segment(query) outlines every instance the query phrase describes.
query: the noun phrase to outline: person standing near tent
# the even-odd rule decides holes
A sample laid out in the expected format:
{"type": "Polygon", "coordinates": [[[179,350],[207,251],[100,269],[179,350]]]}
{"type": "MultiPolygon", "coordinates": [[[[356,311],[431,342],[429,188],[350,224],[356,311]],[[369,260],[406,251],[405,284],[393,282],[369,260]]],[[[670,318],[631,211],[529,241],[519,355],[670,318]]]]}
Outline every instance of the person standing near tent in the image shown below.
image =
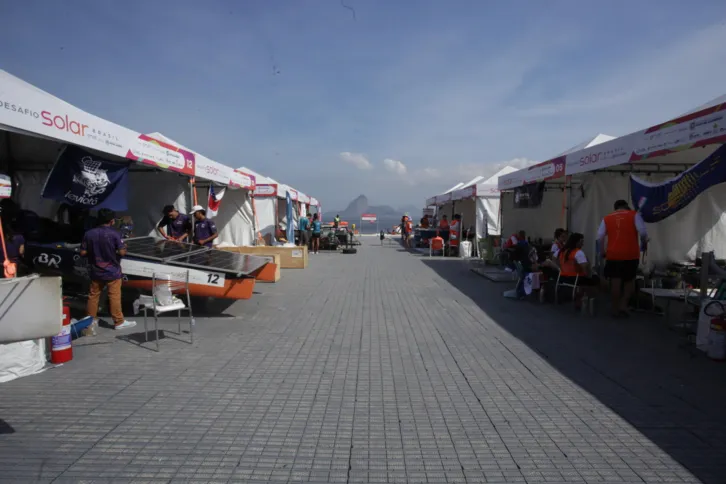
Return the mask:
{"type": "Polygon", "coordinates": [[[430,227],[430,223],[428,214],[424,214],[423,218],[420,221],[420,227],[424,229],[428,229],[430,227]]]}
{"type": "Polygon", "coordinates": [[[442,217],[439,224],[439,228],[448,230],[449,228],[449,223],[446,215],[442,215],[442,217]]]}
{"type": "Polygon", "coordinates": [[[604,271],[605,277],[609,279],[611,284],[612,312],[614,317],[628,317],[627,305],[634,291],[641,250],[641,246],[645,249],[647,242],[647,234],[645,222],[637,211],[631,210],[626,200],[619,200],[614,203],[614,212],[604,217],[598,229],[598,237],[600,250],[604,253],[606,261],[604,271]]]}
{"type": "Polygon", "coordinates": [[[194,230],[194,242],[198,245],[213,248],[213,240],[217,238],[218,236],[216,225],[214,221],[206,217],[206,212],[201,205],[197,205],[192,208],[191,214],[195,217],[194,230]]]}
{"type": "Polygon", "coordinates": [[[313,217],[312,226],[312,249],[314,254],[318,254],[320,242],[321,232],[321,223],[319,219],[317,212],[313,217]]]}
{"type": "Polygon", "coordinates": [[[339,214],[336,214],[335,218],[334,219],[334,227],[337,232],[338,227],[339,229],[341,219],[340,218],[339,214]]]}
{"type": "Polygon", "coordinates": [[[451,223],[449,227],[450,232],[449,235],[449,243],[450,249],[458,250],[460,243],[460,239],[462,235],[461,219],[461,215],[455,214],[451,223]]]}
{"type": "Polygon", "coordinates": [[[93,317],[93,324],[97,326],[97,318],[100,296],[104,288],[108,289],[109,308],[114,324],[114,330],[123,330],[136,326],[136,322],[125,320],[122,310],[121,299],[121,288],[123,275],[120,263],[120,258],[126,255],[126,249],[119,232],[112,227],[115,220],[115,213],[109,209],[99,209],[97,220],[98,226],[85,233],[81,245],[80,256],[88,258],[89,274],[91,281],[87,305],[88,315],[93,317]]]}
{"type": "Polygon", "coordinates": [[[157,229],[164,238],[171,240],[183,242],[187,241],[191,228],[191,222],[189,216],[181,213],[172,205],[166,205],[163,209],[163,218],[159,223],[157,229]]]}
{"type": "Polygon", "coordinates": [[[300,246],[308,246],[309,242],[309,232],[308,232],[310,221],[308,217],[300,217],[298,226],[299,230],[299,242],[300,246]]]}

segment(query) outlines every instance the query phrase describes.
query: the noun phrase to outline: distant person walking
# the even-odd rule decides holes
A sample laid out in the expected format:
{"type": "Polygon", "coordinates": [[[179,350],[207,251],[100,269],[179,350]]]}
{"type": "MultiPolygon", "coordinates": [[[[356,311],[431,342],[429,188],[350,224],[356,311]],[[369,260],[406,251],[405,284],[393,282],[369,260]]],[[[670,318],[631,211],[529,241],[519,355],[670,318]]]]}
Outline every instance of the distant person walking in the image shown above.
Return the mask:
{"type": "Polygon", "coordinates": [[[312,226],[312,250],[314,254],[318,254],[320,242],[321,233],[321,229],[322,225],[320,221],[317,213],[313,215],[312,226]]]}

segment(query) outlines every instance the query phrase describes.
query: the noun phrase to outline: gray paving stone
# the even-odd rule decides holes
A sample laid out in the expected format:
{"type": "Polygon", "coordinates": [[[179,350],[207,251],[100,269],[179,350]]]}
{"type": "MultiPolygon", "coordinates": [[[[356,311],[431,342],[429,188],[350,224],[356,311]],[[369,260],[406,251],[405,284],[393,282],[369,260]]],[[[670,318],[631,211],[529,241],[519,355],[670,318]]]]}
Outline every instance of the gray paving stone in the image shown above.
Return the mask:
{"type": "Polygon", "coordinates": [[[649,318],[632,318],[627,324],[601,319],[583,319],[564,308],[504,300],[500,295],[504,287],[474,276],[461,261],[432,259],[366,243],[354,257],[334,254],[311,256],[309,270],[285,270],[279,284],[259,286],[253,299],[228,306],[223,317],[198,317],[195,346],[164,338],[160,354],[133,346],[104,331],[94,341],[82,341],[74,348],[75,359],[62,367],[0,386],[0,417],[14,432],[0,435],[0,482],[467,482],[702,482],[723,484],[726,462],[712,457],[726,454],[726,417],[708,402],[726,401],[725,369],[678,349],[678,341],[649,318]]]}

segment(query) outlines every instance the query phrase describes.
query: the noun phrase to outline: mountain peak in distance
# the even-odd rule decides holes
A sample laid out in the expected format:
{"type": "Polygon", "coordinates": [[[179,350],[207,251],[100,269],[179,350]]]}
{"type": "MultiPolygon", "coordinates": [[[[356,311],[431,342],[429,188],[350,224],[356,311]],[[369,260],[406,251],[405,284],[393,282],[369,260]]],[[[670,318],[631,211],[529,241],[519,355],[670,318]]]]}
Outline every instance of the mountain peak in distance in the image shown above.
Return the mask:
{"type": "Polygon", "coordinates": [[[379,217],[388,217],[398,215],[398,212],[393,208],[387,205],[382,205],[376,206],[370,205],[366,196],[361,194],[350,202],[345,210],[334,213],[339,214],[343,220],[348,219],[355,220],[365,213],[373,213],[379,217]]]}

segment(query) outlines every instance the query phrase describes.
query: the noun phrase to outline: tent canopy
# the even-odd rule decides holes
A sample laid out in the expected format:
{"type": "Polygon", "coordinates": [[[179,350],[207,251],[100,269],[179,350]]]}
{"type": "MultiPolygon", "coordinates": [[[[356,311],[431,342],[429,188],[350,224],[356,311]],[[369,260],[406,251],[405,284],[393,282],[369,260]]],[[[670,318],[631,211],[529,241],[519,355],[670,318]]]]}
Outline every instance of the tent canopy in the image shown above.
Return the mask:
{"type": "MultiPolygon", "coordinates": [[[[722,96],[680,117],[619,138],[606,140],[601,136],[595,137],[583,146],[578,145],[553,159],[499,178],[498,187],[502,190],[510,190],[525,184],[543,181],[552,188],[545,191],[540,207],[528,209],[514,209],[511,191],[505,193],[502,199],[503,232],[525,229],[532,237],[550,238],[555,227],[563,226],[571,231],[585,234],[585,250],[590,260],[595,260],[595,240],[598,226],[603,216],[612,211],[613,202],[618,199],[630,200],[630,172],[650,182],[660,182],[682,172],[707,157],[726,141],[726,105],[722,104],[726,96],[722,96]]],[[[726,257],[726,192],[717,185],[702,193],[686,207],[669,218],[648,226],[651,241],[647,255],[648,263],[663,263],[694,258],[703,251],[716,250],[716,257],[726,257]]]]}
{"type": "Polygon", "coordinates": [[[452,193],[451,199],[455,201],[464,199],[477,197],[498,198],[500,192],[497,186],[497,182],[499,177],[518,170],[509,166],[505,166],[493,175],[486,179],[482,176],[477,177],[452,193]]]}
{"type": "Polygon", "coordinates": [[[168,140],[161,140],[148,135],[136,132],[88,113],[0,69],[0,89],[6,109],[0,109],[0,129],[78,146],[166,171],[175,172],[231,186],[242,186],[249,189],[254,188],[254,180],[238,173],[228,166],[218,163],[168,140]]]}
{"type": "Polygon", "coordinates": [[[608,169],[623,170],[624,165],[628,166],[626,170],[654,171],[663,166],[678,165],[692,165],[706,157],[704,148],[726,143],[726,106],[723,102],[726,96],[721,96],[679,117],[621,137],[607,140],[600,135],[593,140],[594,144],[578,149],[579,145],[555,158],[501,177],[498,182],[499,189],[505,190],[540,181],[547,181],[577,174],[608,169]]]}

